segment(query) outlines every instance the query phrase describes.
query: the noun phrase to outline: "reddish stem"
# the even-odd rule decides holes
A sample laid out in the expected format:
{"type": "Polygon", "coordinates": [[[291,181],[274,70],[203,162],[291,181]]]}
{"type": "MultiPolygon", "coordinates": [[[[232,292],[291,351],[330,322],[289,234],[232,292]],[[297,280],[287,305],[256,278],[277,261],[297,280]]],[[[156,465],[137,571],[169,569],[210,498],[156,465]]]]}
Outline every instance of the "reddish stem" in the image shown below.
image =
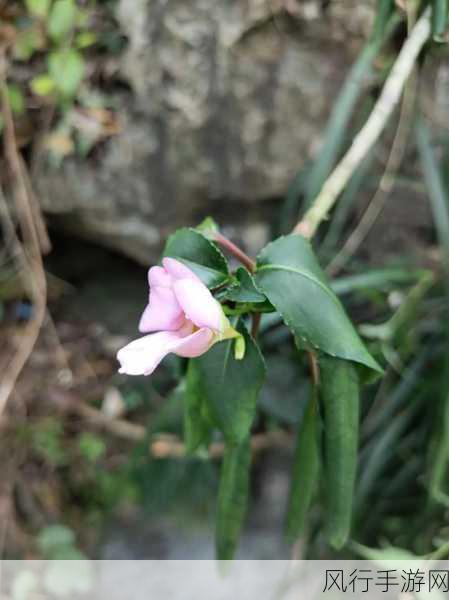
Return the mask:
{"type": "Polygon", "coordinates": [[[261,313],[256,312],[251,314],[252,320],[252,324],[251,333],[253,338],[256,339],[258,332],[260,324],[261,318],[261,313]]]}
{"type": "Polygon", "coordinates": [[[231,254],[242,264],[247,268],[250,273],[254,273],[256,269],[256,263],[245,253],[236,245],[220,233],[215,231],[214,236],[215,241],[225,249],[231,254]]]}
{"type": "MultiPolygon", "coordinates": [[[[219,232],[214,232],[214,240],[231,254],[242,264],[247,268],[250,273],[254,273],[256,270],[256,263],[244,252],[240,248],[219,232]]],[[[261,317],[261,313],[251,313],[252,321],[252,326],[251,331],[253,338],[256,338],[258,333],[261,317]]]]}

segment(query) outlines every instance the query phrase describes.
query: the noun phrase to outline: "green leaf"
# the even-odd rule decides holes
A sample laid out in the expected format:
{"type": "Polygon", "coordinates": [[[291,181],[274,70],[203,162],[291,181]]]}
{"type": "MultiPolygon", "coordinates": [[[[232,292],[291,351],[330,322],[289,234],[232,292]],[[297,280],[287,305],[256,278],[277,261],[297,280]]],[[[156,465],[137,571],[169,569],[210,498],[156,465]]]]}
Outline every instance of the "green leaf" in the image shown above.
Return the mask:
{"type": "Polygon", "coordinates": [[[251,450],[249,438],[236,445],[231,444],[226,446],[221,472],[218,498],[215,539],[216,543],[216,552],[218,560],[231,560],[234,555],[247,507],[249,483],[249,474],[251,459],[251,450]]]}
{"type": "Polygon", "coordinates": [[[47,557],[51,556],[61,548],[75,545],[75,533],[69,528],[62,525],[50,525],[41,530],[37,537],[37,544],[41,553],[47,557]]]}
{"type": "Polygon", "coordinates": [[[94,463],[105,454],[106,450],[106,445],[103,439],[97,435],[87,432],[83,432],[80,437],[78,443],[79,449],[81,453],[89,462],[94,463]]]}
{"type": "Polygon", "coordinates": [[[382,369],[369,353],[358,335],[335,294],[330,288],[325,275],[318,263],[309,242],[298,235],[289,235],[278,239],[266,246],[259,256],[255,280],[257,287],[262,290],[281,315],[284,321],[294,334],[299,344],[312,347],[330,355],[355,362],[377,373],[381,373],[382,369]]]}
{"type": "Polygon", "coordinates": [[[250,303],[262,303],[267,301],[266,297],[261,292],[257,290],[253,277],[245,268],[239,267],[235,274],[237,281],[236,285],[232,286],[227,292],[225,296],[226,299],[237,302],[250,303]]]}
{"type": "Polygon", "coordinates": [[[207,237],[212,239],[213,234],[219,231],[219,226],[212,217],[206,217],[195,229],[200,232],[207,237]]]}
{"type": "Polygon", "coordinates": [[[55,88],[55,84],[52,78],[48,74],[44,74],[36,77],[31,80],[30,86],[32,91],[37,95],[42,96],[46,96],[52,93],[55,88]]]}
{"type": "Polygon", "coordinates": [[[318,481],[320,461],[319,457],[318,430],[318,415],[316,391],[314,388],[300,426],[298,430],[298,438],[295,452],[286,523],[286,534],[292,541],[304,533],[306,518],[318,481]]]}
{"type": "Polygon", "coordinates": [[[230,277],[227,261],[216,245],[205,237],[201,232],[191,228],[184,228],[177,231],[168,238],[163,255],[169,257],[178,259],[182,262],[198,275],[205,285],[212,289],[222,285],[228,281],[230,277]]]}
{"type": "Polygon", "coordinates": [[[84,75],[85,69],[84,61],[80,53],[72,49],[55,51],[50,54],[48,59],[49,75],[54,82],[58,90],[63,96],[72,97],[75,95],[84,75]]]}
{"type": "Polygon", "coordinates": [[[78,10],[74,0],[56,0],[51,10],[47,24],[48,32],[50,36],[53,40],[58,41],[68,35],[72,31],[76,24],[77,14],[78,10]]]}
{"type": "Polygon", "coordinates": [[[25,110],[25,100],[23,94],[21,90],[18,86],[9,84],[7,88],[9,100],[12,112],[17,115],[23,114],[25,110]]]}
{"type": "Polygon", "coordinates": [[[186,447],[188,453],[193,453],[201,445],[209,441],[211,430],[211,422],[207,415],[207,407],[205,406],[204,397],[199,393],[200,387],[200,373],[197,367],[197,362],[190,360],[188,366],[184,399],[184,439],[186,447]]]}
{"type": "Polygon", "coordinates": [[[350,532],[355,479],[356,475],[359,426],[359,385],[357,373],[352,363],[324,356],[320,361],[321,396],[323,405],[324,421],[324,478],[326,506],[326,527],[329,543],[338,550],[345,545],[350,532]]]}
{"type": "Polygon", "coordinates": [[[210,415],[214,423],[223,433],[228,442],[240,443],[248,436],[256,411],[257,397],[265,376],[265,367],[263,358],[255,342],[241,323],[235,328],[244,336],[246,348],[244,358],[236,360],[234,354],[234,340],[229,340],[215,344],[206,354],[194,359],[197,376],[198,392],[205,400],[210,415]]]}
{"type": "Polygon", "coordinates": [[[45,43],[45,39],[38,27],[32,27],[19,32],[12,48],[14,59],[21,61],[28,61],[34,55],[36,51],[44,49],[45,43]]]}
{"type": "Polygon", "coordinates": [[[26,6],[29,13],[39,18],[45,18],[50,10],[51,0],[26,0],[26,6]]]}
{"type": "Polygon", "coordinates": [[[78,34],[75,39],[75,43],[78,49],[83,49],[91,46],[97,42],[97,37],[96,33],[90,31],[86,31],[78,34]]]}
{"type": "Polygon", "coordinates": [[[85,30],[89,24],[89,20],[91,17],[91,10],[86,2],[84,7],[78,7],[77,13],[76,24],[77,28],[81,30],[85,30]]]}
{"type": "Polygon", "coordinates": [[[61,421],[55,418],[49,417],[33,428],[32,434],[33,448],[47,461],[54,466],[66,464],[67,460],[67,453],[64,444],[64,435],[61,421]]]}

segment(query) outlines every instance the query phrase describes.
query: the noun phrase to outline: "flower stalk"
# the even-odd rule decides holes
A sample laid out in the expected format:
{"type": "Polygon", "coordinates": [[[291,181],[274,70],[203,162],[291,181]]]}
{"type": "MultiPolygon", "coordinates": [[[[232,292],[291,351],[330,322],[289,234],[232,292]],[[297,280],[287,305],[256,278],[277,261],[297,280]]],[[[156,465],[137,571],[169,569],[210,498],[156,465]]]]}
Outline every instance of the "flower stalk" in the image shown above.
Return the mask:
{"type": "Polygon", "coordinates": [[[227,238],[218,232],[214,232],[213,238],[220,246],[226,250],[238,260],[241,264],[247,268],[250,273],[254,273],[256,269],[256,264],[254,260],[253,260],[235,244],[227,238]]]}

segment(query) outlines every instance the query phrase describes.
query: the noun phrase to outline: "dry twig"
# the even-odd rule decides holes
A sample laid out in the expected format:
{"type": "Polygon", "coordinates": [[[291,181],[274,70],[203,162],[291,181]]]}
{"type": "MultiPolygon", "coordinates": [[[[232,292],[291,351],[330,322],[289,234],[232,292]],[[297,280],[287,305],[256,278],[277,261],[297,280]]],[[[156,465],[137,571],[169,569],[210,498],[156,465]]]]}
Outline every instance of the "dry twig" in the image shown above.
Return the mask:
{"type": "MultiPolygon", "coordinates": [[[[111,418],[100,410],[80,400],[75,393],[64,390],[50,394],[56,405],[63,406],[67,410],[77,414],[89,424],[122,439],[133,442],[141,442],[148,438],[149,442],[149,451],[155,458],[181,458],[187,455],[185,444],[174,434],[160,433],[149,436],[146,428],[139,424],[131,423],[124,419],[111,418]]],[[[291,435],[284,431],[279,430],[264,433],[254,434],[251,438],[251,446],[254,453],[274,447],[290,447],[293,443],[291,435]]],[[[223,442],[213,442],[208,449],[208,454],[211,459],[217,459],[223,456],[225,447],[223,442]]]]}
{"type": "Polygon", "coordinates": [[[29,193],[30,187],[24,172],[24,166],[17,146],[13,119],[7,89],[5,75],[5,56],[3,51],[0,56],[0,87],[3,121],[4,119],[4,149],[6,159],[11,175],[16,211],[23,242],[20,241],[16,233],[5,197],[1,192],[3,225],[8,234],[14,242],[14,251],[21,266],[21,275],[33,305],[34,315],[22,332],[21,341],[12,357],[3,368],[3,379],[0,385],[0,416],[3,412],[7,401],[14,388],[15,383],[34,346],[45,318],[47,285],[42,260],[41,251],[42,247],[49,247],[44,223],[38,206],[29,193]]]}

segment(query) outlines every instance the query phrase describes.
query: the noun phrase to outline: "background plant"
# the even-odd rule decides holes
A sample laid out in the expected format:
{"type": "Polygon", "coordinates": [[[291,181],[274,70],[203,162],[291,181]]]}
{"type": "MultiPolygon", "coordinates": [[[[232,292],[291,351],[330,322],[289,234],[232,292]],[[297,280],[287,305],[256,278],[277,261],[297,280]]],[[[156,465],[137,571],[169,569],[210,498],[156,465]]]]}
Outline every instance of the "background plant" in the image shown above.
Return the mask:
{"type": "Polygon", "coordinates": [[[74,0],[29,0],[23,3],[10,3],[2,9],[11,46],[11,60],[17,67],[12,71],[13,77],[8,83],[8,91],[12,110],[17,122],[19,144],[25,146],[31,141],[31,128],[37,123],[44,140],[43,146],[53,164],[57,164],[66,156],[75,152],[83,156],[102,140],[118,132],[119,126],[113,111],[113,102],[100,88],[98,81],[101,76],[101,57],[107,53],[112,56],[123,48],[123,40],[115,25],[111,10],[112,2],[81,2],[74,0]]]}
{"type": "MultiPolygon", "coordinates": [[[[244,519],[251,514],[260,465],[271,448],[280,447],[293,455],[291,492],[286,513],[286,534],[291,542],[302,536],[305,557],[378,556],[382,553],[446,556],[447,548],[448,463],[447,372],[447,249],[448,243],[447,132],[435,124],[420,95],[427,68],[436,55],[446,54],[447,6],[440,2],[397,2],[380,0],[373,32],[336,100],[319,154],[293,181],[277,223],[272,224],[275,242],[263,251],[255,264],[251,259],[238,267],[233,249],[210,220],[200,228],[180,230],[169,239],[164,253],[186,261],[213,290],[246,338],[246,364],[235,360],[231,341],[190,364],[175,358],[151,381],[133,383],[111,378],[122,397],[127,423],[120,416],[107,421],[101,418],[102,391],[88,396],[92,413],[69,404],[88,432],[78,430],[64,412],[52,420],[41,413],[20,439],[36,464],[55,475],[51,489],[61,489],[60,502],[72,507],[58,515],[58,521],[76,524],[80,513],[88,514],[90,523],[100,523],[107,512],[129,503],[145,506],[149,515],[181,510],[203,516],[217,512],[216,540],[219,557],[232,557],[244,519]],[[327,214],[321,213],[312,248],[298,236],[289,235],[300,217],[300,224],[374,109],[399,55],[424,14],[428,31],[399,92],[397,109],[384,124],[384,134],[369,145],[327,214]],[[427,194],[436,232],[419,240],[427,252],[421,263],[400,254],[377,265],[367,264],[362,247],[370,228],[394,193],[395,184],[427,194]],[[371,356],[386,370],[378,381],[367,380],[357,401],[359,386],[374,365],[371,356]],[[356,212],[363,185],[374,190],[366,211],[356,212]],[[236,389],[216,385],[223,373],[236,389]],[[369,85],[359,76],[368,70],[374,75],[369,85]],[[255,343],[266,358],[266,376],[255,343]],[[324,294],[317,304],[314,285],[324,294]],[[339,309],[333,294],[338,296],[346,311],[339,309]],[[334,328],[343,319],[345,326],[336,334],[334,328]],[[229,262],[218,250],[224,243],[229,262]],[[117,451],[110,438],[124,444],[117,451]]],[[[50,97],[62,116],[65,104],[56,89],[50,97]]],[[[72,108],[82,102],[79,91],[72,108]]]]}

